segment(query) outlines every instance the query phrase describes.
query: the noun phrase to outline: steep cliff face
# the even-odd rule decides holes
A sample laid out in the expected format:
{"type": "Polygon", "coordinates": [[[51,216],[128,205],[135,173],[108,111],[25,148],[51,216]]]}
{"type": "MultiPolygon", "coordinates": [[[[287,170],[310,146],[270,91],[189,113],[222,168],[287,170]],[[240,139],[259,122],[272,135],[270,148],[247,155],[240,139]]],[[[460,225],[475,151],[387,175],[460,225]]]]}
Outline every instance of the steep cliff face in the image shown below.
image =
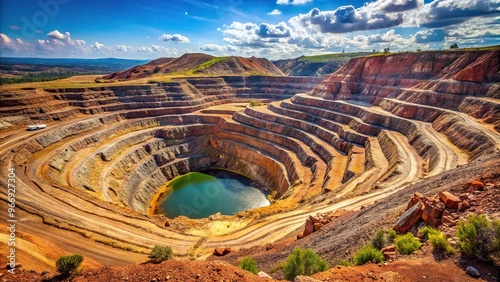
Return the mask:
{"type": "Polygon", "coordinates": [[[311,95],[331,99],[364,100],[378,105],[382,98],[395,98],[409,102],[423,104],[452,109],[457,109],[463,99],[467,96],[475,96],[498,95],[498,87],[494,84],[500,82],[500,51],[444,51],[413,53],[400,53],[387,56],[377,56],[352,59],[336,72],[332,74],[311,92],[311,95]]]}
{"type": "Polygon", "coordinates": [[[326,76],[338,70],[351,58],[370,55],[374,53],[366,52],[350,52],[348,53],[337,53],[308,56],[301,56],[297,58],[273,61],[273,63],[287,75],[294,76],[326,76]]]}
{"type": "Polygon", "coordinates": [[[497,138],[495,133],[475,129],[483,123],[489,124],[498,132],[500,128],[500,113],[499,109],[500,85],[500,50],[484,51],[443,51],[408,53],[400,53],[387,56],[376,56],[352,59],[336,72],[332,74],[308,94],[312,97],[328,100],[353,100],[374,105],[398,117],[430,122],[435,130],[446,135],[451,142],[474,157],[491,152],[497,138]],[[470,116],[481,119],[481,124],[469,120],[470,116]]]}

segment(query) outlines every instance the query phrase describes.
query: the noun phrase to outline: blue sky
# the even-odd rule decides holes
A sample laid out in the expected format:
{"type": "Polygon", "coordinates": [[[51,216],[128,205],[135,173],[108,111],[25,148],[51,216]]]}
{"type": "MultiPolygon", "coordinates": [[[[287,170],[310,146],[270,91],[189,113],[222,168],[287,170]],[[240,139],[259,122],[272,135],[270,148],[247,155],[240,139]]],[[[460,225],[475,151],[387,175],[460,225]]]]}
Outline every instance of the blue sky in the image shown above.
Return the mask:
{"type": "Polygon", "coordinates": [[[306,55],[346,51],[364,51],[381,50],[387,47],[394,51],[406,50],[447,48],[455,42],[461,47],[482,46],[500,44],[500,0],[377,0],[373,1],[321,0],[270,0],[266,1],[222,0],[163,0],[123,1],[89,0],[0,0],[0,55],[26,57],[59,57],[95,58],[110,57],[152,59],[160,57],[176,57],[188,52],[201,52],[219,56],[229,55],[266,57],[270,59],[289,58],[306,55]]]}

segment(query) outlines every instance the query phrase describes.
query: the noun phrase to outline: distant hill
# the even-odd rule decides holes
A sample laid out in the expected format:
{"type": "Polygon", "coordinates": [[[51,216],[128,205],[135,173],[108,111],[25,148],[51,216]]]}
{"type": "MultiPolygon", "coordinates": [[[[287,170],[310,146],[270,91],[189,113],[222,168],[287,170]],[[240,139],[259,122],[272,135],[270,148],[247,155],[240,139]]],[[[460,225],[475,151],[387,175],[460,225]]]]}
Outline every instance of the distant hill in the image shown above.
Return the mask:
{"type": "Polygon", "coordinates": [[[113,72],[125,70],[136,65],[148,62],[147,60],[135,60],[108,58],[98,59],[70,59],[26,58],[0,57],[0,85],[7,84],[25,82],[34,82],[47,81],[64,78],[76,75],[97,74],[105,74],[113,72]]]}
{"type": "Polygon", "coordinates": [[[358,57],[373,54],[372,52],[355,52],[351,53],[340,53],[311,56],[303,56],[293,59],[289,59],[274,61],[272,62],[287,75],[294,76],[322,76],[330,74],[336,71],[350,59],[354,57],[358,57]]]}
{"type": "Polygon", "coordinates": [[[123,70],[134,66],[139,64],[143,64],[149,61],[147,60],[142,60],[122,59],[112,58],[90,59],[59,58],[27,58],[5,57],[0,57],[0,65],[33,65],[54,66],[89,67],[94,67],[100,69],[105,69],[115,71],[123,70]]]}
{"type": "Polygon", "coordinates": [[[125,71],[113,73],[103,77],[103,79],[112,80],[126,80],[144,78],[162,75],[183,75],[187,76],[196,75],[276,75],[281,76],[285,74],[272,63],[268,60],[264,58],[245,58],[232,56],[224,57],[215,57],[210,55],[199,53],[187,53],[178,58],[160,58],[143,65],[139,65],[125,71]]]}

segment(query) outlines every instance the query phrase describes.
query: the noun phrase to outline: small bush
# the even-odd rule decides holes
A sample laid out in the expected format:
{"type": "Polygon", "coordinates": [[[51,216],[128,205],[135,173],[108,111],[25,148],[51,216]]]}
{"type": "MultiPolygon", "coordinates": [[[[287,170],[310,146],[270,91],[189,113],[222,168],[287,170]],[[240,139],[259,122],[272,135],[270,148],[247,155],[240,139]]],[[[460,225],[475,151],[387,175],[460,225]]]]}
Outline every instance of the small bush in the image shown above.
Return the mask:
{"type": "Polygon", "coordinates": [[[494,247],[497,252],[500,251],[500,220],[494,220],[492,223],[493,228],[495,233],[495,238],[494,247]]]}
{"type": "Polygon", "coordinates": [[[375,234],[374,238],[372,240],[372,245],[376,248],[380,250],[385,246],[385,240],[386,242],[385,235],[385,231],[381,229],[379,229],[375,234]]]}
{"type": "Polygon", "coordinates": [[[296,248],[288,257],[286,262],[283,264],[282,269],[287,280],[293,280],[296,276],[303,275],[311,275],[315,273],[327,270],[327,265],[326,261],[322,259],[317,255],[310,249],[306,249],[296,248]]]}
{"type": "Polygon", "coordinates": [[[487,220],[485,216],[472,214],[468,218],[468,222],[460,221],[458,224],[457,236],[459,240],[459,247],[462,254],[471,257],[476,257],[483,260],[490,260],[492,255],[500,251],[500,221],[495,221],[491,222],[487,220]]]}
{"type": "Polygon", "coordinates": [[[387,238],[388,244],[392,244],[394,241],[394,240],[397,236],[397,234],[395,230],[391,229],[389,231],[388,229],[387,236],[388,234],[387,238]]]}
{"type": "Polygon", "coordinates": [[[73,255],[66,256],[62,256],[56,261],[56,265],[57,269],[61,275],[67,277],[71,275],[77,275],[80,271],[80,266],[83,260],[83,256],[80,254],[71,254],[73,255]]]}
{"type": "Polygon", "coordinates": [[[241,268],[254,274],[257,274],[259,271],[256,264],[255,260],[250,257],[245,257],[239,264],[238,266],[241,268]]]}
{"type": "Polygon", "coordinates": [[[156,245],[151,252],[148,257],[158,263],[162,262],[166,260],[169,260],[173,258],[173,252],[170,246],[164,246],[156,245]]]}
{"type": "Polygon", "coordinates": [[[428,241],[435,251],[442,253],[447,252],[445,253],[450,253],[454,252],[454,250],[448,242],[445,235],[443,233],[436,229],[428,226],[425,226],[418,231],[419,235],[423,236],[428,241]]]}
{"type": "Polygon", "coordinates": [[[422,236],[427,240],[429,239],[429,235],[435,235],[440,233],[441,232],[436,229],[428,226],[426,226],[418,230],[419,236],[421,235],[422,236]]]}
{"type": "Polygon", "coordinates": [[[429,234],[428,239],[434,250],[435,251],[442,253],[452,253],[455,251],[454,250],[448,242],[445,235],[443,233],[439,232],[437,233],[433,233],[429,234]]]}
{"type": "Polygon", "coordinates": [[[374,261],[377,263],[383,262],[384,258],[383,253],[378,249],[374,247],[371,245],[367,245],[357,251],[354,255],[354,261],[356,265],[362,265],[368,262],[370,262],[374,261]]]}
{"type": "Polygon", "coordinates": [[[414,252],[420,248],[421,244],[418,239],[414,237],[412,233],[407,233],[407,234],[399,236],[396,237],[394,241],[397,251],[401,254],[410,254],[414,252]]]}
{"type": "Polygon", "coordinates": [[[337,261],[336,265],[345,266],[345,267],[349,267],[353,265],[352,261],[347,259],[341,259],[337,261]]]}
{"type": "Polygon", "coordinates": [[[250,107],[261,106],[262,104],[262,102],[260,101],[253,100],[255,101],[251,101],[249,104],[250,107]]]}

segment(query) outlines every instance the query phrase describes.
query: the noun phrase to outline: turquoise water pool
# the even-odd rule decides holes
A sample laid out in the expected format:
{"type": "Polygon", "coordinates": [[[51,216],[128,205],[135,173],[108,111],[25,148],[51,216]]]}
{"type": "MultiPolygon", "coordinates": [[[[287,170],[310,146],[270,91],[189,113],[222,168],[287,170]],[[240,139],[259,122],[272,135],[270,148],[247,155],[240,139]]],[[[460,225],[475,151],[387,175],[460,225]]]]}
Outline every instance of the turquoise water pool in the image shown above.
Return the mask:
{"type": "Polygon", "coordinates": [[[159,207],[161,211],[171,219],[180,215],[195,219],[204,218],[209,216],[218,212],[225,215],[233,215],[242,211],[270,205],[267,195],[264,191],[251,186],[252,180],[242,175],[224,170],[212,169],[207,171],[189,173],[176,179],[171,183],[172,189],[162,202],[159,207]]]}

